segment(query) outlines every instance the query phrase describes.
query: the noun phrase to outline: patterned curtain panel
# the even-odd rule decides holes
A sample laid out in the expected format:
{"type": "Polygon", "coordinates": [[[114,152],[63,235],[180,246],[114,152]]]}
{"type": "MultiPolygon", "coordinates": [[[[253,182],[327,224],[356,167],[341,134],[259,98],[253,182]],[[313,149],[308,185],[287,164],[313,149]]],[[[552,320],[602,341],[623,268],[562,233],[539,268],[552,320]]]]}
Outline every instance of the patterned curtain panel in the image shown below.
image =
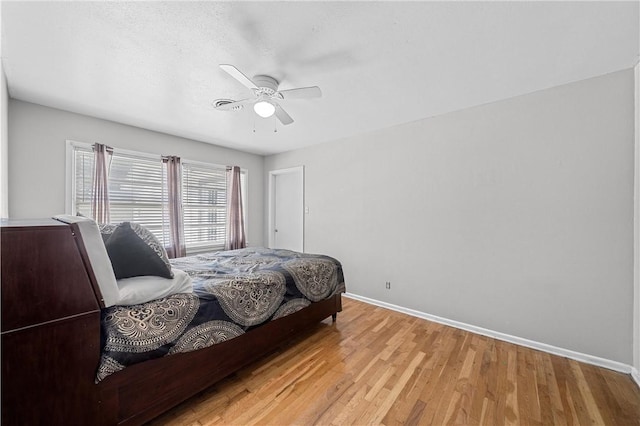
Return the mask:
{"type": "Polygon", "coordinates": [[[169,233],[170,239],[169,246],[166,247],[167,253],[170,258],[184,257],[186,254],[186,250],[184,238],[184,223],[183,219],[181,169],[180,157],[174,156],[163,157],[163,161],[166,165],[167,179],[168,204],[169,222],[169,233]]]}
{"type": "Polygon", "coordinates": [[[93,187],[91,202],[91,211],[93,219],[97,222],[102,224],[110,222],[109,205],[108,182],[109,166],[109,162],[113,149],[103,144],[96,143],[93,145],[94,155],[94,164],[93,187]]]}
{"type": "Polygon", "coordinates": [[[246,239],[244,229],[243,208],[242,203],[241,188],[240,167],[236,166],[227,169],[227,228],[225,246],[226,250],[240,249],[246,247],[246,239]]]}

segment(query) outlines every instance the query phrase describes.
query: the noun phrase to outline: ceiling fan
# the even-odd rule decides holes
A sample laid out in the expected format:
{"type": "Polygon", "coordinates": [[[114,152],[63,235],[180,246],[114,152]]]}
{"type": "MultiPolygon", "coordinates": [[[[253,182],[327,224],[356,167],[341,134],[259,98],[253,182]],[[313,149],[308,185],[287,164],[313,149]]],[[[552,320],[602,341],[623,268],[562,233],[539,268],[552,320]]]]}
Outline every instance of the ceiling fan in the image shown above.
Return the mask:
{"type": "Polygon", "coordinates": [[[253,97],[237,101],[225,100],[218,100],[213,102],[215,109],[224,111],[233,110],[238,110],[249,104],[253,104],[254,111],[261,117],[266,118],[275,115],[284,126],[290,124],[294,121],[288,113],[279,105],[278,101],[283,100],[309,98],[318,98],[322,96],[320,88],[316,86],[291,89],[278,91],[278,81],[272,77],[265,75],[257,75],[251,80],[234,66],[227,64],[221,64],[220,68],[236,79],[242,84],[253,91],[253,97]]]}

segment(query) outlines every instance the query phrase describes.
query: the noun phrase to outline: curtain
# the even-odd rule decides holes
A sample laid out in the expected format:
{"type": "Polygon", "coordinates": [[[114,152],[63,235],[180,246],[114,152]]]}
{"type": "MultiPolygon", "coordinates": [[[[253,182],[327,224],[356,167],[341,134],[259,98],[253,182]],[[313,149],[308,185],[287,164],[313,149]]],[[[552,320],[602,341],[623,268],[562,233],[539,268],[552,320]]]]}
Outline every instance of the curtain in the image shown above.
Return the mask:
{"type": "Polygon", "coordinates": [[[182,257],[186,255],[186,249],[184,239],[184,224],[183,219],[182,196],[181,169],[180,158],[176,156],[165,156],[162,160],[166,165],[168,200],[169,232],[170,240],[169,244],[166,248],[168,256],[171,258],[182,257]]]}
{"type": "Polygon", "coordinates": [[[93,186],[91,201],[91,213],[94,220],[99,223],[109,223],[110,219],[109,208],[108,181],[109,167],[109,162],[113,149],[103,144],[96,143],[93,145],[94,155],[94,163],[93,186]]]}
{"type": "Polygon", "coordinates": [[[225,250],[232,250],[246,247],[246,239],[244,229],[244,224],[242,200],[241,192],[240,167],[234,166],[227,169],[227,226],[226,233],[225,250]]]}

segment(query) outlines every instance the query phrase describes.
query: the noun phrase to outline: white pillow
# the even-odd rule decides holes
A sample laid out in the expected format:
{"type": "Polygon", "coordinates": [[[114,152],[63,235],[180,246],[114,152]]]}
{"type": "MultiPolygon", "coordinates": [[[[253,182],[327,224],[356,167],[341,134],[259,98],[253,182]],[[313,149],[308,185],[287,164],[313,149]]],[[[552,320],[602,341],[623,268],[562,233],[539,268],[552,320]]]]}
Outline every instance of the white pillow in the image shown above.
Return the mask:
{"type": "Polygon", "coordinates": [[[192,279],[187,273],[181,270],[173,268],[174,278],[170,279],[156,276],[139,276],[117,280],[117,284],[119,288],[119,298],[118,305],[132,305],[144,303],[179,293],[193,293],[192,279]]]}

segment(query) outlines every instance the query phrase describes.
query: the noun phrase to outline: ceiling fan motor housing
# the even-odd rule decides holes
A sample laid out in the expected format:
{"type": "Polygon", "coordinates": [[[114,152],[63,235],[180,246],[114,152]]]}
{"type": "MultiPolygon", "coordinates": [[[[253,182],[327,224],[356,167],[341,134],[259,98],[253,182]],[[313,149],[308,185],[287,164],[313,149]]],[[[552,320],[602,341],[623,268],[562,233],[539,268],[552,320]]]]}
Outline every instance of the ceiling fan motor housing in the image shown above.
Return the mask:
{"type": "Polygon", "coordinates": [[[257,75],[253,77],[253,81],[258,88],[257,94],[265,94],[271,96],[277,91],[278,87],[278,81],[270,76],[262,75],[257,75]]]}

